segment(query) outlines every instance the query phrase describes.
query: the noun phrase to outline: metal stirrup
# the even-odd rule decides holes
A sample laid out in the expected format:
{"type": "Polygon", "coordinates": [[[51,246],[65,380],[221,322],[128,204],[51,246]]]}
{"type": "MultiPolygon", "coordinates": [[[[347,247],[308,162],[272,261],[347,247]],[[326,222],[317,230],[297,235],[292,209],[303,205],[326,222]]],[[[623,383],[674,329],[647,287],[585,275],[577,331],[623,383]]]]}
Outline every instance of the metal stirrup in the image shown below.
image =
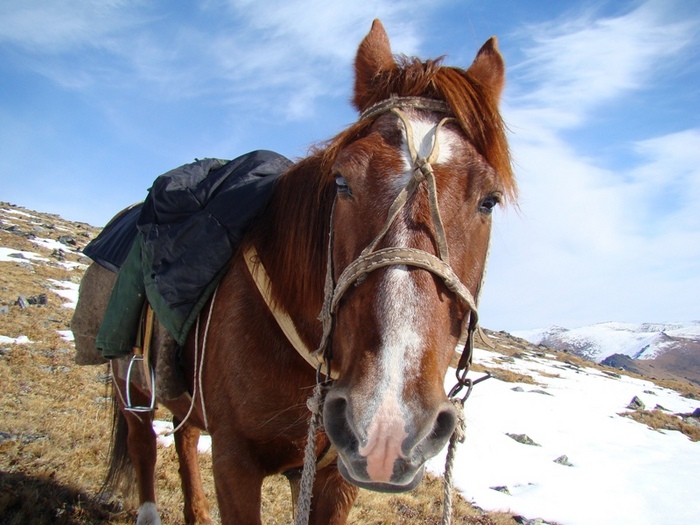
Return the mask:
{"type": "Polygon", "coordinates": [[[124,409],[131,412],[149,412],[154,410],[156,401],[155,390],[155,375],[154,368],[148,364],[144,365],[144,356],[134,354],[129,361],[126,375],[125,396],[126,405],[124,409]],[[144,366],[148,366],[150,374],[151,393],[149,406],[133,406],[131,399],[131,387],[132,383],[131,376],[133,367],[135,362],[140,362],[144,366]]]}

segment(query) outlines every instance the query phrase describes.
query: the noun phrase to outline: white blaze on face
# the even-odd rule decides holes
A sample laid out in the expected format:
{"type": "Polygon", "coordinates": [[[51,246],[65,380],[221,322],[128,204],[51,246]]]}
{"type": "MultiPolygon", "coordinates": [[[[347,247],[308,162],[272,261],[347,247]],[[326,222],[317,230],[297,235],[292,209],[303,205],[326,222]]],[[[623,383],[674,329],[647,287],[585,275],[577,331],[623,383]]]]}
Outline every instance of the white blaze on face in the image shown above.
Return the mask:
{"type": "MultiPolygon", "coordinates": [[[[437,125],[434,121],[414,118],[409,119],[413,135],[414,148],[419,158],[426,158],[430,156],[434,148],[435,132],[437,125]]],[[[436,164],[447,163],[453,155],[454,147],[460,142],[454,131],[443,126],[438,133],[439,148],[439,152],[436,164]]],[[[405,171],[402,176],[397,178],[395,182],[399,191],[408,183],[413,171],[413,160],[410,155],[410,153],[405,132],[402,127],[403,142],[401,147],[404,158],[405,171]]]]}
{"type": "MultiPolygon", "coordinates": [[[[367,459],[367,473],[374,482],[388,482],[392,476],[394,463],[398,458],[403,457],[402,444],[412,426],[411,411],[407,404],[411,401],[404,398],[404,387],[407,377],[415,377],[418,373],[425,344],[418,330],[422,325],[421,316],[425,313],[422,308],[421,292],[406,266],[393,266],[386,270],[381,283],[380,295],[383,299],[378,306],[378,317],[381,333],[381,346],[378,358],[378,376],[370,405],[362,411],[371,419],[367,425],[366,441],[359,447],[359,453],[367,459]]],[[[433,148],[435,125],[427,121],[410,121],[419,158],[429,156],[433,148]]],[[[440,147],[438,162],[448,162],[455,139],[453,132],[442,128],[438,136],[440,147]]],[[[408,232],[403,217],[400,213],[394,225],[393,245],[408,247],[408,232]]],[[[406,170],[397,180],[397,192],[406,185],[411,176],[413,162],[410,157],[408,146],[404,143],[402,149],[405,156],[406,170]]]]}

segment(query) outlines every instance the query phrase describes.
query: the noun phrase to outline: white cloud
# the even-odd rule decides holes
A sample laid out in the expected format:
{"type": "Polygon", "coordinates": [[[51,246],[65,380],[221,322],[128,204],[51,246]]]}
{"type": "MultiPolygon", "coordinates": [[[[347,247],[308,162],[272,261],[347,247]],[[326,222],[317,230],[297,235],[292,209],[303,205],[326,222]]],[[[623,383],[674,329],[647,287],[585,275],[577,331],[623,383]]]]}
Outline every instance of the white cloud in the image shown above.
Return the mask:
{"type": "Polygon", "coordinates": [[[359,4],[306,0],[256,2],[244,0],[221,0],[174,8],[165,14],[153,14],[146,3],[130,0],[104,2],[56,0],[35,0],[26,2],[5,3],[0,9],[0,39],[24,51],[23,64],[66,88],[88,92],[106,89],[132,90],[157,99],[179,100],[206,97],[237,102],[243,94],[249,106],[271,109],[270,93],[276,91],[274,111],[293,119],[313,114],[315,102],[321,96],[346,96],[352,72],[350,67],[359,42],[369,29],[373,18],[380,17],[389,31],[395,49],[404,53],[415,53],[420,41],[420,27],[411,14],[425,6],[436,6],[427,0],[399,3],[388,0],[374,0],[359,4]],[[187,18],[198,16],[196,23],[187,18]]]}

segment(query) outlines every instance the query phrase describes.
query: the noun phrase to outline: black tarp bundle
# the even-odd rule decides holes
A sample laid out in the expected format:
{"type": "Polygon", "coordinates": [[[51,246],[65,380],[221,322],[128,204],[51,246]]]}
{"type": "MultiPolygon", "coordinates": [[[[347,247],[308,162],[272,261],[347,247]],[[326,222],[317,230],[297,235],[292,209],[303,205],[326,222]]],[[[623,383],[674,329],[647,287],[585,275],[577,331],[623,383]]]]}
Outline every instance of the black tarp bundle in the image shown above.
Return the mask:
{"type": "MultiPolygon", "coordinates": [[[[107,252],[112,264],[121,260],[121,268],[95,345],[109,358],[130,354],[145,293],[159,320],[180,344],[184,344],[189,330],[226,269],[228,263],[252,220],[259,215],[269,200],[275,181],[293,163],[284,157],[271,151],[257,150],[232,160],[206,159],[174,169],[157,178],[141,208],[137,222],[138,235],[133,225],[124,227],[129,230],[126,234],[115,225],[111,229],[121,245],[128,244],[122,240],[133,233],[135,240],[128,255],[107,252]]],[[[85,253],[98,263],[106,257],[97,248],[115,246],[101,235],[87,247],[85,253]]],[[[126,216],[133,224],[133,216],[123,212],[126,216]]]]}

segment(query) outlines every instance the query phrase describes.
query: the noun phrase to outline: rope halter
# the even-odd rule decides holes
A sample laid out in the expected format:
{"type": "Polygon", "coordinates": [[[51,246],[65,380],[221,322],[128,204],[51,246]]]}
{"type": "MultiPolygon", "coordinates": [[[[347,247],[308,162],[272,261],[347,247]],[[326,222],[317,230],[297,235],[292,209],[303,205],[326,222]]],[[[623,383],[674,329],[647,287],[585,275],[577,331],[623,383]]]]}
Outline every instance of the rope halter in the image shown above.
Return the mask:
{"type": "Polygon", "coordinates": [[[403,110],[407,108],[428,110],[450,115],[450,110],[446,103],[432,99],[393,97],[371,107],[361,115],[361,119],[376,117],[384,113],[391,112],[398,116],[406,135],[406,141],[412,164],[412,176],[390,206],[384,226],[359,256],[342,271],[336,284],[333,274],[332,259],[334,205],[331,215],[330,239],[328,249],[324,304],[320,316],[323,326],[323,335],[316,354],[323,357],[328,374],[327,364],[332,355],[330,340],[340,301],[351,285],[361,283],[369,273],[383,267],[403,265],[421,268],[441,278],[447,288],[463,302],[469,311],[462,322],[462,333],[460,339],[466,341],[459,363],[457,377],[459,390],[466,385],[466,372],[471,361],[474,334],[478,323],[477,305],[473,295],[461,281],[450,265],[449,251],[444,226],[440,212],[433,165],[439,157],[439,133],[446,123],[454,120],[449,115],[441,119],[434,129],[432,150],[427,157],[419,157],[410,120],[403,110]],[[437,256],[419,249],[403,247],[377,248],[402,210],[420,185],[425,182],[427,189],[431,219],[434,225],[437,248],[437,256]]]}

